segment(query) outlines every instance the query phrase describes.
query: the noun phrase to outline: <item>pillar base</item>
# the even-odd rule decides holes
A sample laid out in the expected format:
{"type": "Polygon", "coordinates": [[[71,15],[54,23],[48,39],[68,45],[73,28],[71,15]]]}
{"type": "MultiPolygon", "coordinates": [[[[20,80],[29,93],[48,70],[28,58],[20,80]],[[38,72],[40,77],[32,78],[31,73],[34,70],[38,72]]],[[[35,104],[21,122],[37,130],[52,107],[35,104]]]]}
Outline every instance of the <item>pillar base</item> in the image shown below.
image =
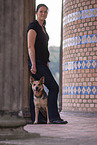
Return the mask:
{"type": "Polygon", "coordinates": [[[0,129],[0,139],[1,141],[6,140],[20,139],[24,139],[27,138],[25,139],[30,138],[40,137],[40,134],[35,133],[31,134],[33,133],[29,133],[22,128],[24,127],[21,127],[17,128],[12,128],[0,129]]]}
{"type": "Polygon", "coordinates": [[[0,116],[0,128],[15,128],[26,125],[26,123],[25,119],[21,118],[23,117],[12,116],[12,117],[8,115],[3,115],[5,116],[0,116]]]}

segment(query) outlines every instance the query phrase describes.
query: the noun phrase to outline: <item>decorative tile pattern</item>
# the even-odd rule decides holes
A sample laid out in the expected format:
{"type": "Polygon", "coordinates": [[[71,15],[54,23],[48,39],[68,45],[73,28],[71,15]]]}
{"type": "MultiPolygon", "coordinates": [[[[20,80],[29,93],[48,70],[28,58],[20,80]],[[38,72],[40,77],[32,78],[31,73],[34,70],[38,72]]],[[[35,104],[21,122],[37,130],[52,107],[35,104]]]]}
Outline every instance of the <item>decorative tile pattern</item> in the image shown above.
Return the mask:
{"type": "Polygon", "coordinates": [[[66,24],[80,19],[90,18],[93,17],[97,17],[97,8],[92,8],[94,9],[89,9],[76,12],[72,13],[68,15],[63,18],[63,25],[67,25],[66,24]]]}
{"type": "Polygon", "coordinates": [[[97,86],[73,86],[71,87],[63,87],[63,95],[97,95],[97,86]]]}
{"type": "Polygon", "coordinates": [[[69,38],[64,40],[63,43],[63,49],[67,47],[74,46],[74,45],[78,45],[90,43],[96,43],[97,41],[97,34],[89,34],[91,35],[86,35],[75,37],[69,38]]]}
{"type": "Polygon", "coordinates": [[[93,69],[97,68],[97,60],[85,60],[83,61],[79,61],[67,62],[63,64],[63,72],[66,71],[70,70],[83,69],[93,69]]]}

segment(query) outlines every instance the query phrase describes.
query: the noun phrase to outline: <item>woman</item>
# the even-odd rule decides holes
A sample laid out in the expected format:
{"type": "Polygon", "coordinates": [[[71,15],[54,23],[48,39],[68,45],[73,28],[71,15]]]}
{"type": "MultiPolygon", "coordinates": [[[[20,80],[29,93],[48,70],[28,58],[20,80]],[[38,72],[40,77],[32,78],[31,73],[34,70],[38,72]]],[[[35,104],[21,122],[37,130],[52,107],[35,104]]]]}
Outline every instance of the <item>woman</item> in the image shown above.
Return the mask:
{"type": "MultiPolygon", "coordinates": [[[[39,4],[37,7],[37,12],[36,10],[37,18],[34,22],[33,22],[29,24],[27,32],[28,47],[29,59],[29,64],[30,70],[32,74],[32,76],[36,79],[40,79],[40,77],[45,76],[45,85],[48,89],[49,90],[48,99],[48,107],[50,123],[53,124],[66,124],[67,122],[68,121],[63,121],[60,117],[59,112],[58,114],[57,100],[59,89],[58,85],[52,75],[49,68],[49,58],[48,43],[49,37],[46,31],[45,26],[45,20],[47,17],[48,12],[48,8],[47,6],[43,4],[39,4]]],[[[33,123],[34,121],[34,105],[32,101],[33,101],[33,95],[30,101],[31,101],[32,119],[33,123]]]]}

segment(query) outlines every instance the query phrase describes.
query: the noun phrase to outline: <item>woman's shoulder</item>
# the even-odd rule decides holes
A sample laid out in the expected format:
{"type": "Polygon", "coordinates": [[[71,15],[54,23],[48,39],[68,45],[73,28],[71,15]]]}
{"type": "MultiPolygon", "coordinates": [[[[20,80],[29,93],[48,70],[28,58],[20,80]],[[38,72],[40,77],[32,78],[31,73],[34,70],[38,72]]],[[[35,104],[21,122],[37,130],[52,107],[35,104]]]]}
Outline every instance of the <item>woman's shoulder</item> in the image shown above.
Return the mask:
{"type": "Polygon", "coordinates": [[[31,29],[35,30],[37,33],[37,26],[38,28],[37,21],[35,19],[33,22],[29,23],[28,27],[27,32],[31,29]]]}

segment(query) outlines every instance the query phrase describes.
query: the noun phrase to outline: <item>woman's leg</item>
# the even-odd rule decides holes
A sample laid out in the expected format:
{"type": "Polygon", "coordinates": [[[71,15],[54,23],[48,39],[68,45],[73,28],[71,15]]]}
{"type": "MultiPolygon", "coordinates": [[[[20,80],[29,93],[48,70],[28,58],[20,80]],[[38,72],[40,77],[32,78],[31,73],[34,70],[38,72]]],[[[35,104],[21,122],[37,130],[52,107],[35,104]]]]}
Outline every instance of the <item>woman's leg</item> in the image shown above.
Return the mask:
{"type": "Polygon", "coordinates": [[[30,93],[30,109],[31,115],[32,123],[34,123],[35,117],[35,108],[33,100],[33,93],[32,88],[31,86],[30,93]]]}
{"type": "Polygon", "coordinates": [[[59,87],[54,78],[49,69],[46,65],[42,64],[38,64],[37,69],[37,71],[36,75],[39,80],[43,75],[45,78],[45,84],[46,86],[49,90],[48,101],[48,105],[49,117],[50,121],[55,120],[60,118],[60,116],[58,112],[57,101],[59,89],[59,87]]]}

